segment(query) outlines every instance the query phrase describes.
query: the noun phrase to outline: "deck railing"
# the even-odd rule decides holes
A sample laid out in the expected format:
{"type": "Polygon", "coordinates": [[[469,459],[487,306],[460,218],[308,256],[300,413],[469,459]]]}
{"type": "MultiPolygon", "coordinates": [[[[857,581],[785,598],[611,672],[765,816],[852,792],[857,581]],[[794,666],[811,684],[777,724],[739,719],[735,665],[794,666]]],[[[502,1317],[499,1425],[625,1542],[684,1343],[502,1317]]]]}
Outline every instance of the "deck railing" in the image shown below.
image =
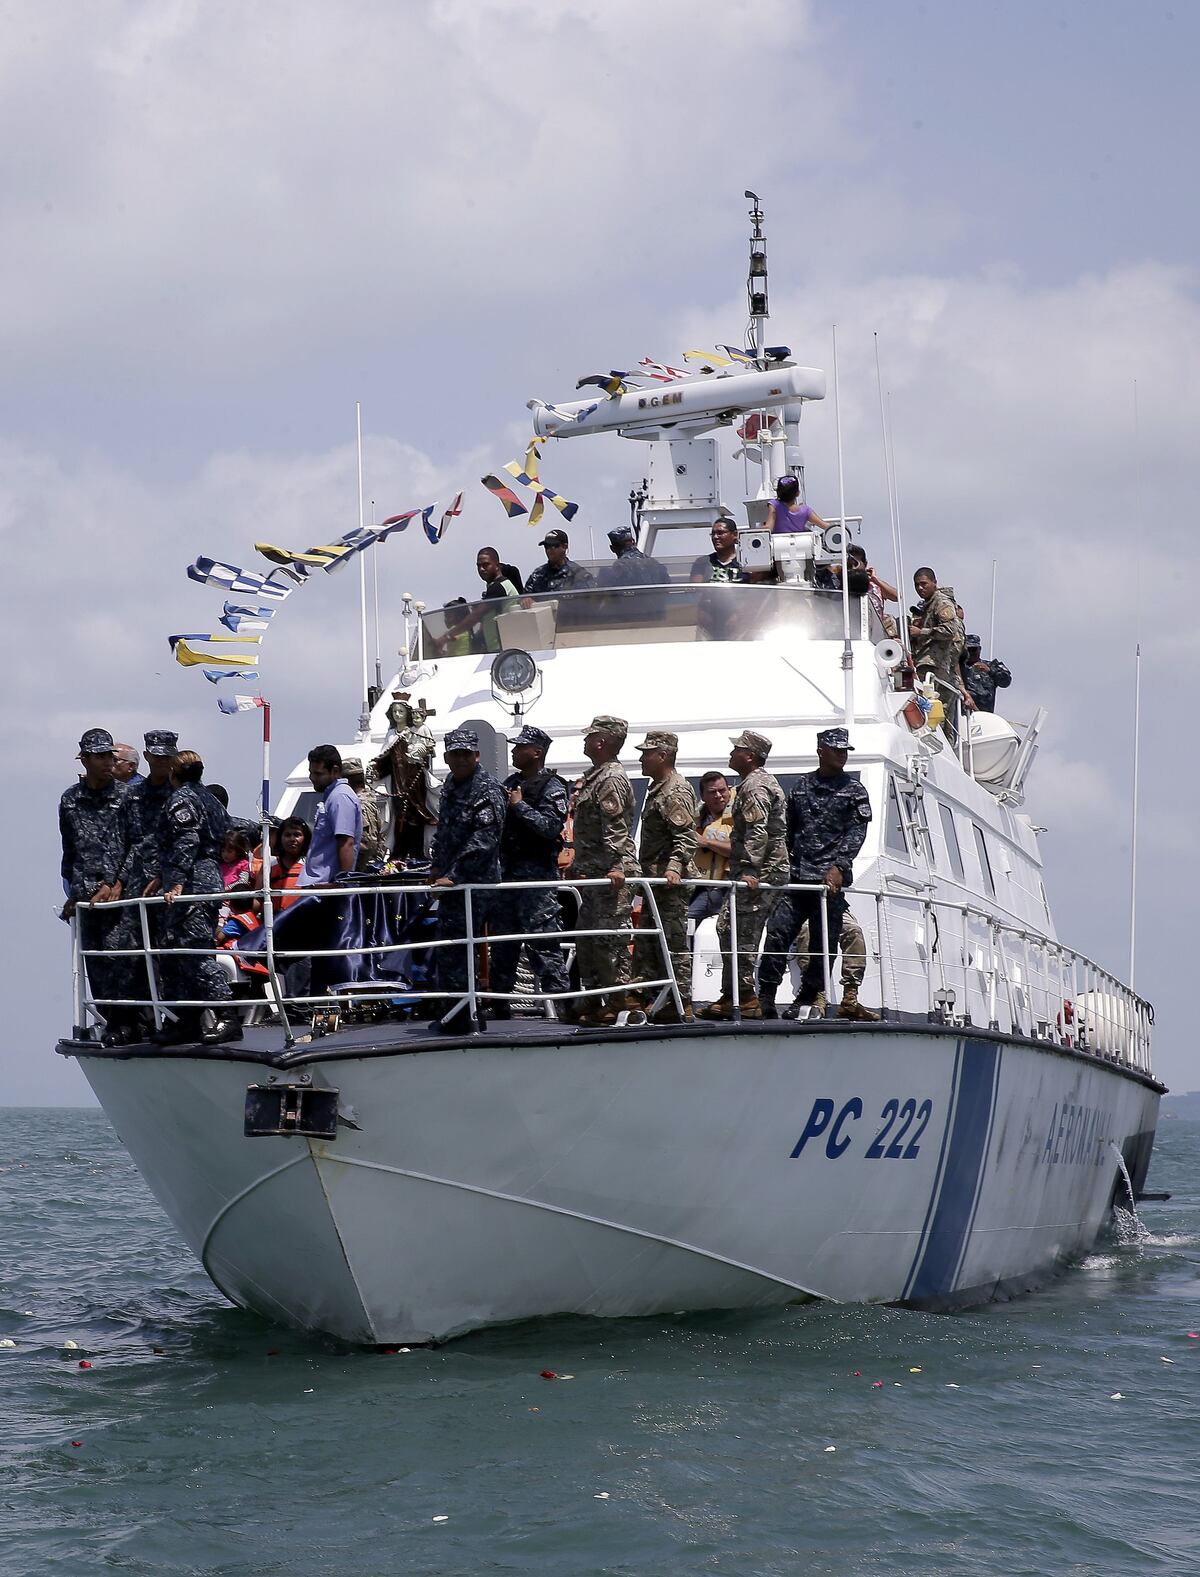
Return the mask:
{"type": "MultiPolygon", "coordinates": [[[[856,887],[846,896],[867,941],[868,967],[862,993],[876,1001],[885,1020],[912,1019],[993,1030],[1078,1050],[1149,1074],[1153,1008],[1095,961],[1034,929],[1002,918],[971,901],[936,898],[915,885],[911,891],[887,892],[856,887]]],[[[418,893],[429,900],[451,895],[464,899],[464,936],[444,939],[426,936],[339,948],[293,949],[276,945],[277,901],[297,898],[296,890],[271,892],[264,916],[263,943],[253,951],[231,954],[266,968],[266,1007],[276,1015],[289,1043],[297,1012],[329,1009],[383,997],[414,1005],[435,998],[474,1017],[489,1003],[536,1000],[551,1018],[558,1003],[620,994],[622,987],[596,986],[556,993],[496,992],[481,981],[477,949],[501,941],[552,941],[570,947],[584,937],[613,936],[657,945],[656,978],[634,983],[655,1011],[670,1002],[680,1015],[683,1004],[655,895],[666,879],[638,876],[625,879],[644,907],[637,928],[570,928],[541,932],[495,932],[476,922],[478,895],[529,890],[574,893],[611,886],[608,878],[457,885],[451,888],[381,879],[374,883],[304,892],[330,899],[418,893]],[[282,976],[296,960],[436,952],[447,947],[465,950],[466,988],[455,991],[374,980],[321,993],[287,994],[282,976]]],[[[180,948],[154,943],[151,915],[166,902],[160,895],[80,908],[93,913],[137,909],[142,946],[107,949],[83,948],[77,919],[71,922],[76,1033],[101,1022],[104,1008],[148,1008],[158,1027],[173,1010],[213,1007],[211,1000],[167,998],[159,985],[159,960],[221,956],[214,946],[180,948]],[[88,992],[85,962],[91,957],[143,964],[148,995],[107,999],[88,992]]],[[[836,964],[828,958],[829,895],[819,883],[792,883],[759,889],[765,893],[819,892],[824,987],[830,1015],[837,1011],[836,964]]],[[[730,905],[729,972],[734,1016],[740,1018],[736,958],[739,947],[737,905],[730,905]]],[[[175,901],[218,906],[230,900],[229,893],[188,895],[175,901]]],[[[688,887],[732,889],[739,883],[690,879],[688,887]]],[[[696,953],[713,955],[704,930],[695,937],[696,953]]],[[[236,1001],[238,1008],[263,1006],[263,998],[236,1001]]],[[[258,889],[235,894],[251,899],[264,896],[258,889]]]]}

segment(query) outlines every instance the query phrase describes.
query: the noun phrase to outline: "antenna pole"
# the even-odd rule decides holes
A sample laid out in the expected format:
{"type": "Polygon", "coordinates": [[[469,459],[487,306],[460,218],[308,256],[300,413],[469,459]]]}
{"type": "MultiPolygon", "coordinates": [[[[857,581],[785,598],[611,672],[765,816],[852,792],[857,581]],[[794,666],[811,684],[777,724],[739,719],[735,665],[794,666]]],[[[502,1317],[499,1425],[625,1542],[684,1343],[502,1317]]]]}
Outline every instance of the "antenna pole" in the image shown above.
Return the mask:
{"type": "Polygon", "coordinates": [[[839,496],[842,542],[841,550],[843,635],[842,665],[844,682],[843,707],[845,726],[851,728],[854,716],[853,651],[851,636],[850,603],[848,580],[848,529],[846,513],[842,433],[836,327],[836,323],[832,328],[832,359],[834,379],[834,396],[839,496]]]}
{"type": "MultiPolygon", "coordinates": [[[[887,435],[892,483],[892,493],[895,505],[897,580],[898,597],[902,599],[905,594],[904,588],[906,584],[904,570],[902,540],[902,520],[899,502],[894,451],[894,433],[891,418],[891,397],[889,392],[887,399],[887,435]]],[[[907,651],[909,647],[907,618],[903,614],[903,603],[901,599],[899,610],[901,616],[899,624],[903,632],[902,640],[907,651]]]]}
{"type": "MultiPolygon", "coordinates": [[[[378,567],[378,542],[370,549],[371,555],[374,608],[375,651],[374,663],[376,688],[382,692],[382,671],[380,645],[379,586],[378,567]]],[[[371,500],[372,529],[375,527],[377,513],[375,500],[371,500]]]]}
{"type": "Polygon", "coordinates": [[[1133,736],[1133,770],[1131,816],[1129,983],[1131,990],[1135,985],[1138,811],[1140,762],[1140,686],[1141,667],[1140,612],[1142,529],[1142,496],[1140,430],[1137,381],[1133,380],[1135,482],[1135,682],[1133,736]]]}
{"type": "Polygon", "coordinates": [[[997,562],[994,558],[992,565],[990,616],[988,653],[989,659],[994,657],[996,653],[995,642],[995,619],[997,576],[997,562]]]}
{"type": "MultiPolygon", "coordinates": [[[[369,685],[366,573],[365,554],[359,552],[360,583],[360,631],[361,635],[362,705],[359,722],[360,731],[365,733],[369,726],[370,712],[368,697],[369,685]]],[[[356,402],[357,463],[358,481],[358,514],[360,532],[364,527],[363,460],[361,414],[361,402],[356,402]]]]}
{"type": "Polygon", "coordinates": [[[1131,991],[1135,984],[1136,948],[1137,851],[1140,735],[1140,699],[1141,649],[1139,640],[1135,650],[1135,680],[1133,742],[1133,772],[1131,822],[1130,910],[1129,967],[1129,984],[1131,991]]]}
{"type": "Polygon", "coordinates": [[[896,585],[899,600],[897,625],[903,649],[909,651],[908,621],[904,614],[903,598],[905,594],[898,505],[895,483],[894,460],[891,450],[888,415],[885,410],[880,364],[878,336],[874,333],[874,346],[883,451],[884,455],[896,585]]]}

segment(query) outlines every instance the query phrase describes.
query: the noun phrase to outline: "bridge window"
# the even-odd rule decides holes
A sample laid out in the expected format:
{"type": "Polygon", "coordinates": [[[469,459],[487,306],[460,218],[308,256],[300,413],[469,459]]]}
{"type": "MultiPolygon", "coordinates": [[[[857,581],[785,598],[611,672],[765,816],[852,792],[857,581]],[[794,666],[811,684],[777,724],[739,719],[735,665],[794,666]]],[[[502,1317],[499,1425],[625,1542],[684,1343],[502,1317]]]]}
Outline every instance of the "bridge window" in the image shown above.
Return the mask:
{"type": "Polygon", "coordinates": [[[891,852],[907,860],[912,861],[906,827],[906,820],[894,778],[889,775],[887,783],[884,836],[885,847],[891,852]]]}
{"type": "Polygon", "coordinates": [[[987,848],[985,835],[982,828],[973,823],[973,829],[983,880],[988,891],[991,896],[996,897],[996,888],[987,848]]]}
{"type": "Polygon", "coordinates": [[[939,800],[938,805],[949,863],[953,873],[959,881],[965,881],[965,869],[957,834],[954,815],[950,806],[939,800]]]}

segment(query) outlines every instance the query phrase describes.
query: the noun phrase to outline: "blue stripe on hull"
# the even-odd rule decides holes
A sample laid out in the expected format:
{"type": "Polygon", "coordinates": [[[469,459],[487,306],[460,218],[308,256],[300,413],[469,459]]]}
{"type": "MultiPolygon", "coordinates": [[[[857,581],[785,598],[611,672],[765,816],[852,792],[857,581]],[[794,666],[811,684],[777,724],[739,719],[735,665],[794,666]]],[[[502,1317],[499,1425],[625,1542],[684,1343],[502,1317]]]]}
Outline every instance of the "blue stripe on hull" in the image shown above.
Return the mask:
{"type": "Polygon", "coordinates": [[[962,1045],[961,1074],[946,1163],[939,1195],[925,1242],[924,1254],[904,1296],[915,1301],[945,1296],[952,1292],[965,1249],[977,1203],[981,1176],[991,1128],[1000,1058],[1000,1045],[990,1041],[966,1040],[962,1045]]]}

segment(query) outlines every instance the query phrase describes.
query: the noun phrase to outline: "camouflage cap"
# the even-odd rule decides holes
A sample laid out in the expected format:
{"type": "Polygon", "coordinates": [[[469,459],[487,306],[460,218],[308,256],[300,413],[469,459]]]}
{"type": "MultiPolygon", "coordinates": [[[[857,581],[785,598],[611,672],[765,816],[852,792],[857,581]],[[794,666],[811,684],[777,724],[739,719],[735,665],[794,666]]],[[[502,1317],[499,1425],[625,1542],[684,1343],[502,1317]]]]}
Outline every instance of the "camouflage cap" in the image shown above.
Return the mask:
{"type": "Polygon", "coordinates": [[[764,761],[769,757],[774,743],[766,736],[751,730],[743,730],[741,734],[735,738],[731,738],[732,745],[736,748],[746,749],[764,761]]]}
{"type": "Polygon", "coordinates": [[[586,728],[585,737],[592,734],[600,734],[605,737],[622,742],[626,739],[628,731],[628,724],[625,719],[609,715],[597,715],[586,728]]]}
{"type": "Polygon", "coordinates": [[[549,750],[552,741],[549,735],[537,727],[526,724],[510,742],[513,746],[524,745],[533,745],[544,752],[549,750]]]}
{"type": "Polygon", "coordinates": [[[980,636],[976,634],[968,634],[965,639],[965,647],[974,647],[981,648],[982,645],[980,636]]]}
{"type": "Polygon", "coordinates": [[[361,758],[352,756],[343,756],[342,761],[342,775],[347,777],[353,775],[365,775],[361,758]]]}
{"type": "Polygon", "coordinates": [[[635,538],[632,528],[628,526],[621,526],[607,531],[607,537],[610,545],[615,546],[624,541],[634,542],[635,538]]]}
{"type": "Polygon", "coordinates": [[[444,750],[448,752],[453,751],[464,751],[479,752],[479,738],[477,730],[461,727],[447,732],[444,738],[444,750]]]}
{"type": "Polygon", "coordinates": [[[854,749],[849,740],[848,731],[843,727],[835,727],[817,732],[817,746],[836,750],[849,751],[854,749]]]}
{"type": "Polygon", "coordinates": [[[636,747],[639,752],[650,750],[662,750],[670,752],[676,752],[678,748],[678,737],[675,733],[664,730],[653,729],[648,731],[644,740],[636,747]]]}
{"type": "Polygon", "coordinates": [[[178,734],[168,730],[152,730],[144,733],[144,754],[148,757],[173,757],[178,754],[178,734]]]}
{"type": "Polygon", "coordinates": [[[79,741],[79,755],[113,753],[115,748],[113,736],[107,729],[95,728],[84,732],[79,741]]]}

